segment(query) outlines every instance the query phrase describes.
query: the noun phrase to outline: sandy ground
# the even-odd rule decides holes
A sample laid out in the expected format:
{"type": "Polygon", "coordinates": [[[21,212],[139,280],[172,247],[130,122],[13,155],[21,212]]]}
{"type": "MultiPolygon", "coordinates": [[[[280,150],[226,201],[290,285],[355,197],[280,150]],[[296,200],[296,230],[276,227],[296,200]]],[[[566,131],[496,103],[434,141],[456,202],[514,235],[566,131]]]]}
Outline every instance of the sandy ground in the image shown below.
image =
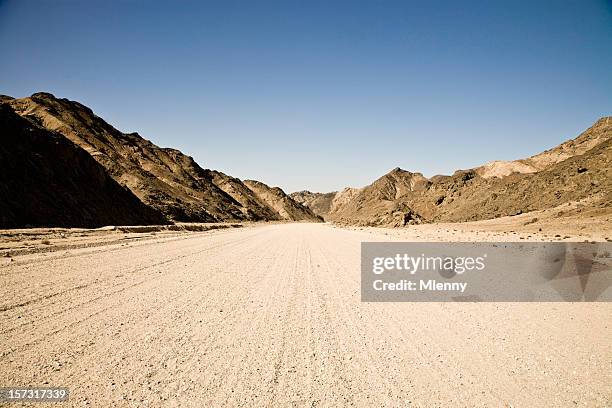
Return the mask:
{"type": "Polygon", "coordinates": [[[86,233],[79,239],[105,242],[85,245],[36,242],[31,250],[17,251],[22,245],[6,234],[2,243],[5,256],[0,259],[0,386],[65,386],[71,389],[71,400],[63,405],[120,406],[419,406],[603,407],[612,405],[612,303],[360,303],[360,242],[366,240],[506,240],[551,238],[584,240],[605,238],[585,230],[570,236],[548,233],[529,223],[513,232],[493,224],[419,226],[408,230],[344,229],[322,224],[277,224],[201,232],[129,234],[115,231],[94,239],[86,233]]]}

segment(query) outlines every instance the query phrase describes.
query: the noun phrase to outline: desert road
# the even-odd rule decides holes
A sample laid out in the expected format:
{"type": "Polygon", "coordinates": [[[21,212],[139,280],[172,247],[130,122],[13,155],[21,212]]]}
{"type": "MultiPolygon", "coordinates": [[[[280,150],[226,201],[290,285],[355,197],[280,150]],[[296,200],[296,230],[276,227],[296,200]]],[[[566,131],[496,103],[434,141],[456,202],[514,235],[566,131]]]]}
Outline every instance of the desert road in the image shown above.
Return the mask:
{"type": "Polygon", "coordinates": [[[390,239],[382,233],[340,229],[326,224],[274,224],[152,238],[127,244],[115,244],[20,256],[0,265],[0,386],[59,386],[70,388],[69,406],[354,406],[603,407],[612,405],[612,304],[530,303],[361,303],[360,298],[360,241],[390,239]]]}

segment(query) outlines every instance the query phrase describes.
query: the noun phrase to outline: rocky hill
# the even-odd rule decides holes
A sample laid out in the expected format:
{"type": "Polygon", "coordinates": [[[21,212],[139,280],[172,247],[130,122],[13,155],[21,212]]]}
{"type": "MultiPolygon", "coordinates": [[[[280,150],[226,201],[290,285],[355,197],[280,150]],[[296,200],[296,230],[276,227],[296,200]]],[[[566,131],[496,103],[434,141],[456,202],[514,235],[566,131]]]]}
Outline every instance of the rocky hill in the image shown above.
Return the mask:
{"type": "Polygon", "coordinates": [[[310,209],[295,201],[282,190],[278,187],[270,187],[263,183],[253,180],[245,180],[244,183],[248,188],[254,192],[258,199],[274,211],[280,215],[281,219],[290,220],[297,220],[322,221],[321,217],[317,215],[310,209]]]}
{"type": "Polygon", "coordinates": [[[569,140],[551,149],[525,159],[510,161],[493,161],[474,169],[477,174],[485,178],[496,177],[501,178],[509,175],[513,173],[533,173],[547,168],[553,165],[570,158],[584,153],[610,138],[610,128],[612,125],[612,117],[604,117],[595,122],[591,127],[574,139],[569,140]]]}
{"type": "Polygon", "coordinates": [[[48,226],[59,227],[97,227],[109,225],[164,224],[169,223],[160,212],[145,205],[127,189],[121,186],[84,150],[62,136],[41,127],[19,116],[7,104],[0,104],[0,161],[3,167],[0,176],[0,228],[48,226]]]}
{"type": "Polygon", "coordinates": [[[452,176],[436,176],[428,179],[417,173],[413,173],[396,168],[370,185],[358,190],[351,189],[344,193],[340,203],[338,200],[340,192],[332,200],[332,208],[326,215],[326,219],[341,223],[368,225],[402,226],[413,223],[446,221],[455,222],[486,219],[555,207],[572,201],[589,200],[589,205],[612,210],[612,118],[608,117],[599,120],[590,128],[579,136],[543,153],[525,159],[512,162],[495,162],[473,169],[456,171],[452,176]]]}
{"type": "Polygon", "coordinates": [[[340,196],[335,201],[334,209],[328,213],[328,219],[335,221],[353,223],[364,225],[382,225],[399,226],[422,221],[421,217],[408,207],[404,200],[407,197],[420,194],[427,189],[430,183],[422,174],[409,172],[399,168],[395,168],[371,184],[359,190],[353,189],[343,191],[344,197],[340,196]]]}
{"type": "MultiPolygon", "coordinates": [[[[432,220],[451,221],[464,221],[494,218],[556,207],[573,201],[588,200],[590,206],[612,209],[612,139],[607,139],[586,152],[571,157],[536,172],[524,174],[514,173],[502,178],[484,179],[469,173],[459,182],[456,176],[437,185],[438,200],[442,200],[437,210],[433,212],[432,220]]],[[[433,192],[423,196],[424,201],[431,201],[435,196],[433,192]]],[[[415,201],[414,208],[418,208],[415,201]]]]}
{"type": "Polygon", "coordinates": [[[190,157],[175,149],[159,147],[135,133],[122,133],[94,114],[92,110],[78,102],[56,98],[48,93],[36,93],[30,97],[18,99],[6,97],[0,101],[9,106],[18,114],[39,127],[63,136],[84,150],[101,165],[116,182],[130,190],[142,202],[172,221],[213,222],[251,220],[318,220],[308,209],[279,213],[273,208],[296,205],[290,198],[280,198],[282,202],[271,205],[262,201],[256,193],[247,187],[239,180],[215,171],[203,169],[190,157]]]}
{"type": "Polygon", "coordinates": [[[262,201],[256,193],[244,184],[240,179],[229,176],[221,172],[211,170],[207,170],[212,177],[213,183],[240,204],[245,209],[247,218],[254,220],[281,220],[285,219],[279,213],[269,206],[266,202],[262,201]]]}
{"type": "Polygon", "coordinates": [[[338,192],[322,193],[315,193],[305,190],[297,192],[291,193],[290,196],[293,200],[312,210],[316,214],[324,218],[331,210],[333,200],[336,196],[338,192]]]}

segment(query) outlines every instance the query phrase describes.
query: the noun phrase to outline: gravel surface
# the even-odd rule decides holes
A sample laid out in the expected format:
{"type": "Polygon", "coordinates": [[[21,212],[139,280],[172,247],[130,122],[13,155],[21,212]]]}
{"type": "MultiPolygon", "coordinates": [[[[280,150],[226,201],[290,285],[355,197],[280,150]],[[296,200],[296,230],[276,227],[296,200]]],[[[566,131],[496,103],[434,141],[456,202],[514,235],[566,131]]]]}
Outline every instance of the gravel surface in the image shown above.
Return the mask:
{"type": "Polygon", "coordinates": [[[346,230],[323,224],[277,224],[236,229],[186,233],[177,236],[156,237],[127,244],[119,243],[18,256],[0,264],[0,386],[65,386],[72,392],[68,405],[115,406],[418,406],[604,407],[612,405],[612,305],[604,303],[360,303],[359,253],[361,240],[409,240],[408,232],[394,238],[376,230],[346,230]]]}

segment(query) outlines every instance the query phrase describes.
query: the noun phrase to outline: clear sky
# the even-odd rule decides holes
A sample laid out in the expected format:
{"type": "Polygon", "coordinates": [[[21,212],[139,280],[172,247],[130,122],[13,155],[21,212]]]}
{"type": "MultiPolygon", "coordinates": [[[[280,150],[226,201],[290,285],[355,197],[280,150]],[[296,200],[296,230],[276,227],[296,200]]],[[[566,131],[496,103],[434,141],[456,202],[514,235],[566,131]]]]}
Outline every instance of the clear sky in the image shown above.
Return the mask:
{"type": "Polygon", "coordinates": [[[396,166],[429,176],[475,166],[494,159],[516,159],[536,153],[575,136],[602,116],[612,114],[612,4],[608,1],[583,0],[569,1],[278,1],[153,2],[141,1],[0,1],[0,93],[21,97],[41,90],[82,102],[122,131],[136,131],[161,146],[178,148],[196,159],[203,167],[218,169],[236,177],[257,179],[288,190],[332,191],[347,186],[364,186],[396,166]]]}

